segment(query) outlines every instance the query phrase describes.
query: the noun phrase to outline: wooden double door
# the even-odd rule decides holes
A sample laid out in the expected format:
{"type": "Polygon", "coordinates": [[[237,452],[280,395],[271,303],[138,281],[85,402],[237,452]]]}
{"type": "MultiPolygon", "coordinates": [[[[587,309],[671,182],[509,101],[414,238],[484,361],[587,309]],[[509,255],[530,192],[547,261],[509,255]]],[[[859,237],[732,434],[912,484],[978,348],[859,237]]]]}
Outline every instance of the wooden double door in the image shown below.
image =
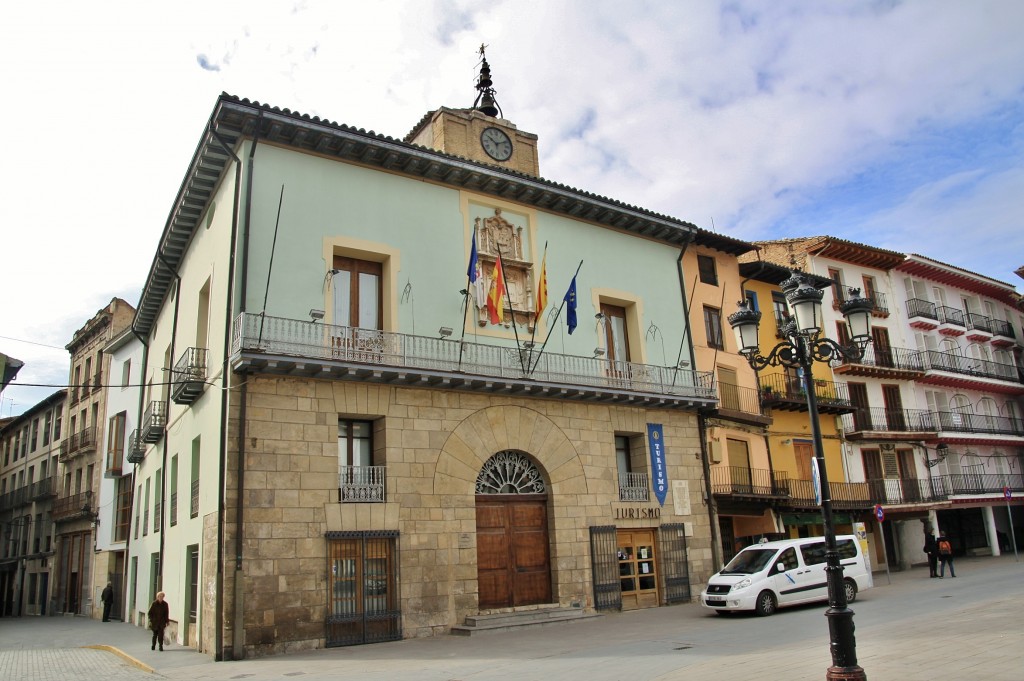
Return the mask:
{"type": "Polygon", "coordinates": [[[479,601],[479,608],[497,608],[549,603],[552,597],[546,495],[540,494],[498,495],[476,495],[476,513],[479,601]]]}

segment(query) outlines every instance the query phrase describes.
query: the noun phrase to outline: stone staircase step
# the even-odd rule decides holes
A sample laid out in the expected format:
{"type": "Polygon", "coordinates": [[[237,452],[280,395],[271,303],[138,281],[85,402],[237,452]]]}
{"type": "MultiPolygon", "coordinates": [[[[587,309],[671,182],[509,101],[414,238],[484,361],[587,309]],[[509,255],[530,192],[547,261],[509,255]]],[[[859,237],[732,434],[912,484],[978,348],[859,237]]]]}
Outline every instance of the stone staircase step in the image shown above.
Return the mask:
{"type": "Polygon", "coordinates": [[[452,626],[451,635],[469,636],[485,633],[490,633],[515,630],[530,626],[543,626],[558,623],[577,621],[583,619],[600,616],[596,613],[590,613],[580,608],[543,608],[516,612],[507,612],[481,615],[467,616],[463,625],[452,626]]]}

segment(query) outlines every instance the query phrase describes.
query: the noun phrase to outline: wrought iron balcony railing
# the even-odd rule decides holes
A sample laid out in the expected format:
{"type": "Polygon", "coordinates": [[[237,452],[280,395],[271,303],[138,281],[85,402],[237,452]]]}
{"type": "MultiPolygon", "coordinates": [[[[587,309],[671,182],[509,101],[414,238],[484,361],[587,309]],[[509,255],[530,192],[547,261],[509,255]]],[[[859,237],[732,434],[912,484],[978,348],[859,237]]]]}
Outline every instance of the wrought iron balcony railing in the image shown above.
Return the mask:
{"type": "Polygon", "coordinates": [[[728,466],[716,465],[711,468],[712,493],[719,495],[734,495],[772,497],[783,497],[789,494],[789,480],[787,474],[764,469],[756,469],[739,466],[728,466]]]}
{"type": "Polygon", "coordinates": [[[679,399],[714,400],[713,375],[709,372],[559,354],[504,346],[465,342],[350,327],[327,325],[298,320],[242,313],[233,324],[233,353],[253,362],[262,354],[365,365],[354,373],[424,372],[445,374],[449,378],[471,375],[494,379],[524,382],[524,394],[542,391],[530,389],[545,383],[555,384],[550,393],[563,394],[567,386],[619,392],[644,393],[679,399]]]}
{"type": "Polygon", "coordinates": [[[60,447],[59,461],[63,463],[78,455],[90,452],[95,449],[96,440],[94,427],[88,427],[70,435],[66,438],[62,440],[60,447]]]}
{"type": "Polygon", "coordinates": [[[207,373],[207,348],[190,347],[183,353],[174,366],[172,384],[172,400],[178,404],[191,404],[204,392],[207,373]]]}
{"type": "Polygon", "coordinates": [[[54,521],[64,521],[93,515],[92,502],[93,493],[89,491],[58,498],[53,502],[52,517],[54,521]]]}
{"type": "Polygon", "coordinates": [[[1024,490],[1024,474],[987,474],[966,469],[961,473],[935,477],[936,485],[941,485],[948,496],[979,494],[1002,494],[1005,488],[1009,488],[1014,496],[1019,496],[1024,490]]]}
{"type": "Polygon", "coordinates": [[[10,510],[24,505],[28,500],[28,494],[29,488],[24,486],[0,495],[0,511],[10,510]]]}
{"type": "Polygon", "coordinates": [[[833,361],[833,366],[849,367],[860,366],[883,370],[888,369],[903,371],[923,372],[924,368],[920,351],[890,346],[877,347],[873,342],[867,348],[862,358],[856,360],[842,359],[833,361]]]}
{"type": "Polygon", "coordinates": [[[966,324],[964,312],[959,309],[946,306],[937,306],[936,310],[940,323],[952,325],[966,328],[966,324]]]}
{"type": "Polygon", "coordinates": [[[1017,366],[968,357],[963,355],[927,350],[919,353],[924,367],[929,371],[942,371],[964,375],[1005,380],[1019,382],[1023,382],[1017,366]]]}
{"type": "Polygon", "coordinates": [[[763,411],[757,388],[744,387],[720,382],[717,385],[719,400],[718,409],[757,416],[763,416],[763,411]]]}
{"type": "Polygon", "coordinates": [[[159,401],[155,400],[150,402],[144,414],[143,425],[141,432],[143,441],[147,443],[155,443],[159,441],[163,434],[166,423],[167,405],[166,401],[159,401]]]}
{"type": "Polygon", "coordinates": [[[134,464],[141,463],[145,456],[146,445],[141,438],[141,435],[138,429],[132,431],[128,439],[128,451],[127,458],[128,462],[134,464]]]}
{"type": "Polygon", "coordinates": [[[894,409],[861,407],[851,413],[842,415],[844,430],[849,434],[863,432],[897,432],[910,433],[937,432],[935,415],[927,410],[917,409],[894,409]]]}
{"type": "MultiPolygon", "coordinates": [[[[781,373],[775,373],[760,376],[762,404],[766,406],[780,406],[784,404],[790,404],[798,410],[806,410],[806,392],[802,378],[781,373]]],[[[852,408],[846,384],[818,379],[814,379],[813,384],[819,408],[834,413],[836,408],[852,408]]]]}
{"type": "Polygon", "coordinates": [[[939,315],[935,304],[924,299],[912,298],[906,302],[908,318],[921,317],[933,320],[938,323],[939,315]]]}
{"type": "Polygon", "coordinates": [[[855,298],[864,297],[871,301],[873,310],[877,314],[888,316],[889,312],[888,305],[886,296],[882,293],[877,291],[871,291],[837,284],[833,284],[834,299],[833,304],[834,308],[838,309],[846,302],[855,298]]]}
{"type": "Polygon", "coordinates": [[[40,500],[50,498],[56,495],[56,476],[50,476],[50,477],[38,480],[30,485],[29,498],[33,500],[40,500]]]}
{"type": "Polygon", "coordinates": [[[967,312],[965,316],[969,328],[979,330],[988,333],[992,333],[993,328],[992,319],[979,313],[967,312]]]}
{"type": "Polygon", "coordinates": [[[199,511],[199,495],[200,483],[198,479],[191,481],[190,490],[190,518],[194,518],[198,517],[199,511]]]}
{"type": "Polygon", "coordinates": [[[339,481],[339,498],[341,502],[347,503],[352,502],[383,503],[385,499],[385,466],[341,466],[339,481]]]}
{"type": "Polygon", "coordinates": [[[1019,419],[1000,416],[959,412],[933,412],[932,417],[938,431],[987,434],[996,434],[1024,436],[1024,423],[1019,419]]]}
{"type": "MultiPolygon", "coordinates": [[[[840,509],[855,509],[870,508],[872,504],[868,484],[863,482],[830,482],[829,486],[833,508],[840,509]]],[[[821,506],[815,499],[815,490],[813,481],[804,479],[789,479],[789,485],[790,493],[788,503],[795,508],[816,508],[821,506]]]]}
{"type": "Polygon", "coordinates": [[[620,473],[619,482],[619,500],[630,502],[645,502],[649,500],[650,496],[650,491],[648,481],[648,475],[645,473],[626,472],[628,473],[620,473]]]}

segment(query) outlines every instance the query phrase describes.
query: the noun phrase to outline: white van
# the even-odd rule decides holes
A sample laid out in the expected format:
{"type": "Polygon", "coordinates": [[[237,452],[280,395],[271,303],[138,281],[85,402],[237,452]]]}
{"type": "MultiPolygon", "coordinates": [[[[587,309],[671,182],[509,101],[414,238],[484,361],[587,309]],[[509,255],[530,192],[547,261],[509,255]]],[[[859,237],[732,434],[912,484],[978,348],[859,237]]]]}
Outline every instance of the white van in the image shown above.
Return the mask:
{"type": "MultiPolygon", "coordinates": [[[[744,548],[720,571],[714,574],[700,596],[701,605],[722,614],[740,610],[752,610],[762,616],[770,615],[779,607],[799,604],[828,599],[825,556],[826,548],[823,536],[761,543],[744,548]]],[[[852,534],[836,537],[839,558],[844,570],[844,585],[847,601],[851,603],[856,599],[858,592],[873,585],[872,576],[866,565],[859,541],[852,534]]]]}

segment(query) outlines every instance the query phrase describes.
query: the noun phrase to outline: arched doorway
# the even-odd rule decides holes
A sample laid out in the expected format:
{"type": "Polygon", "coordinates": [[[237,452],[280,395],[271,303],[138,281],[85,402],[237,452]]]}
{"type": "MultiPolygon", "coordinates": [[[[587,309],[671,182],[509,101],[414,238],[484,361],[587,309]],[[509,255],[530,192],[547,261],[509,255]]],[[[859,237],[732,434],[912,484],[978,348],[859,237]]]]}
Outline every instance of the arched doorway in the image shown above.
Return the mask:
{"type": "Polygon", "coordinates": [[[547,490],[539,469],[523,452],[507,449],[492,456],[482,467],[476,482],[476,514],[479,608],[495,608],[519,606],[551,602],[551,585],[547,511],[547,490]]]}

